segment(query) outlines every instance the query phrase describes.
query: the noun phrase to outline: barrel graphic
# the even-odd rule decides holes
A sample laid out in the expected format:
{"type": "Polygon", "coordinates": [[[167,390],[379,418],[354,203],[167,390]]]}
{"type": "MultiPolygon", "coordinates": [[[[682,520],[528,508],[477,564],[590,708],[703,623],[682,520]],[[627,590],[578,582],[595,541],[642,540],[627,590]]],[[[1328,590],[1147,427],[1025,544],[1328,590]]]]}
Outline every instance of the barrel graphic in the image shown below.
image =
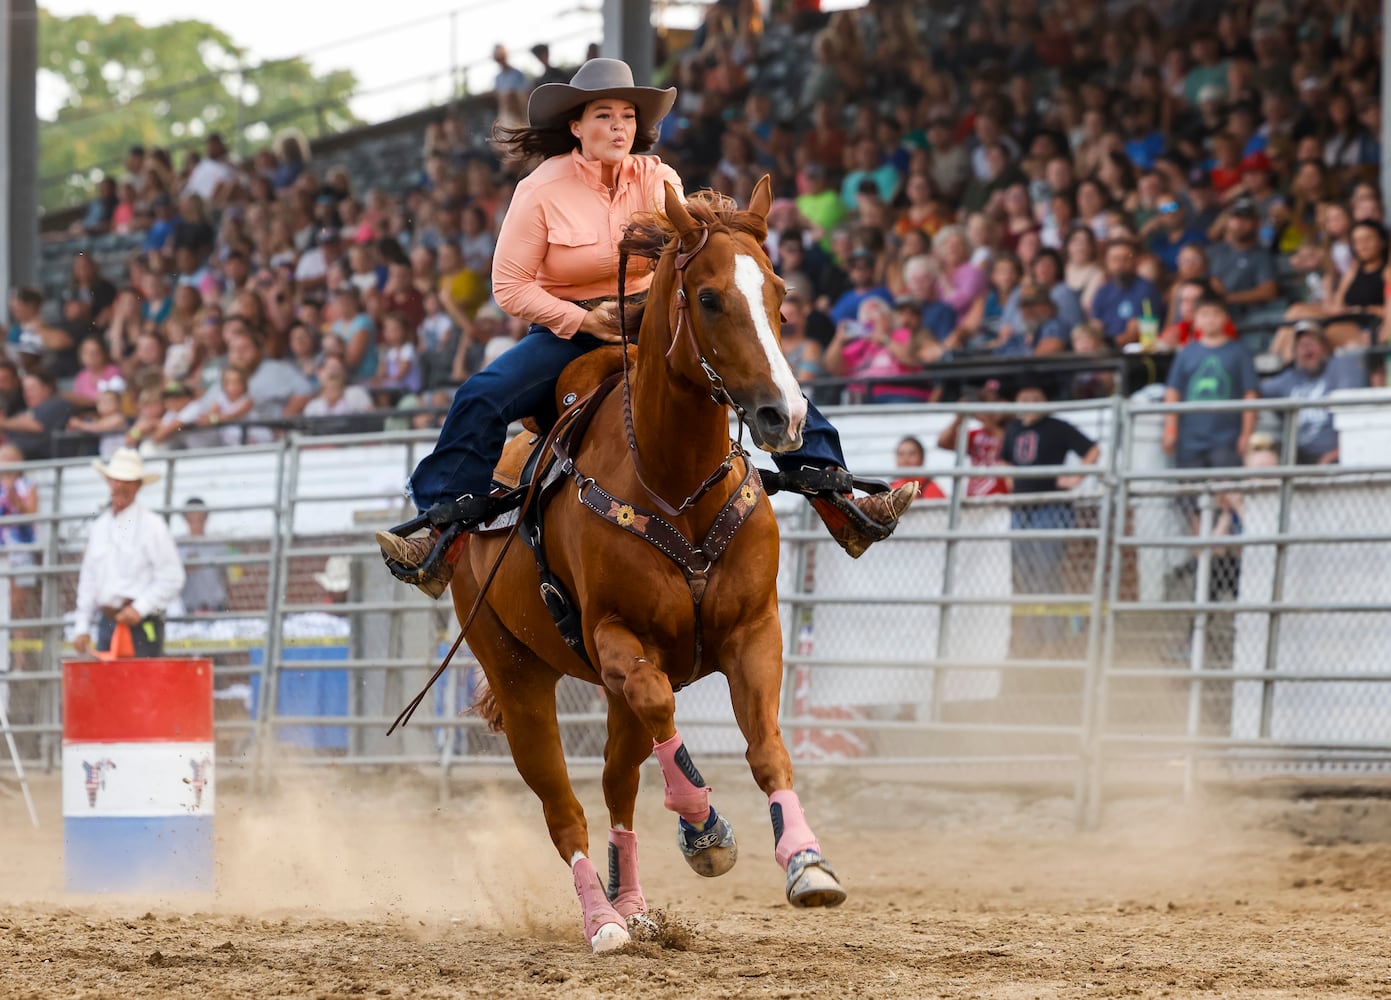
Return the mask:
{"type": "Polygon", "coordinates": [[[62,765],[66,888],[71,892],[213,891],[214,885],[214,760],[212,669],[211,661],[168,658],[63,663],[64,731],[62,765]]]}

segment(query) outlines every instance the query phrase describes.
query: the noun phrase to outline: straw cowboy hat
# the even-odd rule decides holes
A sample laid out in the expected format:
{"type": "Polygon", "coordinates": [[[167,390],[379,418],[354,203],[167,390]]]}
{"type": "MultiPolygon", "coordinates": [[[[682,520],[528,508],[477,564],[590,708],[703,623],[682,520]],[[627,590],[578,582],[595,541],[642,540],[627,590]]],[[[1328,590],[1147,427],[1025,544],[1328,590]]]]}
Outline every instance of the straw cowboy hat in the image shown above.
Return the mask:
{"type": "Polygon", "coordinates": [[[161,478],[161,474],[157,472],[146,472],[142,456],[134,449],[122,448],[114,452],[109,463],[105,464],[98,460],[92,460],[92,467],[106,478],[124,482],[141,482],[144,486],[155,482],[161,478]]]}
{"type": "Polygon", "coordinates": [[[330,593],[346,593],[351,587],[351,559],[346,556],[337,555],[327,558],[323,571],[313,574],[314,579],[323,590],[330,593]]]}
{"type": "Polygon", "coordinates": [[[591,101],[604,97],[615,97],[635,104],[641,126],[651,126],[664,117],[673,107],[677,94],[676,88],[662,88],[635,86],[631,68],[622,59],[596,58],[586,62],[577,70],[569,84],[545,84],[532,91],[528,104],[528,119],[532,127],[552,126],[563,123],[566,114],[591,101]]]}

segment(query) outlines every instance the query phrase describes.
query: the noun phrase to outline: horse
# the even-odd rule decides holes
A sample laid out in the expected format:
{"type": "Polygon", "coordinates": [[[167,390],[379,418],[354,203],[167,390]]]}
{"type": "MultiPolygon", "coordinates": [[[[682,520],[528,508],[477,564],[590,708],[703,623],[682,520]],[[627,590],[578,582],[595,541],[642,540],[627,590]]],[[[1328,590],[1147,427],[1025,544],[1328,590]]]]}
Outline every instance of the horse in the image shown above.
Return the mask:
{"type": "MultiPolygon", "coordinates": [[[[664,210],[630,223],[622,245],[626,255],[654,262],[630,378],[624,345],[624,392],[610,392],[594,410],[586,432],[563,466],[579,488],[553,491],[544,512],[544,553],[551,570],[569,592],[582,621],[583,654],[564,641],[546,606],[537,565],[521,546],[508,550],[498,535],[470,534],[450,584],[454,603],[466,639],[487,680],[476,709],[506,736],[516,768],[541,802],[553,845],[572,871],[586,938],[596,953],[622,947],[649,918],[638,872],[634,810],[641,764],[655,751],[664,780],[666,808],[678,814],[678,846],[694,871],[712,877],[728,871],[738,855],[732,825],[710,805],[710,791],[674,726],[674,690],[717,670],[725,675],[753,778],[767,797],[788,901],[802,907],[837,905],[847,896],[803,814],[777,717],[784,668],[776,589],[779,543],[777,521],[748,456],[731,438],[729,411],[734,407],[758,447],[776,454],[800,447],[807,403],[779,347],[780,311],[785,289],[763,250],[772,187],[764,176],[744,212],[723,196],[696,194],[686,203],[667,185],[664,210]],[[569,782],[556,715],[556,685],[563,674],[601,685],[608,703],[602,786],[610,821],[608,891],[590,859],[587,820],[569,782]],[[684,565],[666,551],[685,551],[684,565]]],[[[499,467],[527,442],[516,437],[499,467]]]]}

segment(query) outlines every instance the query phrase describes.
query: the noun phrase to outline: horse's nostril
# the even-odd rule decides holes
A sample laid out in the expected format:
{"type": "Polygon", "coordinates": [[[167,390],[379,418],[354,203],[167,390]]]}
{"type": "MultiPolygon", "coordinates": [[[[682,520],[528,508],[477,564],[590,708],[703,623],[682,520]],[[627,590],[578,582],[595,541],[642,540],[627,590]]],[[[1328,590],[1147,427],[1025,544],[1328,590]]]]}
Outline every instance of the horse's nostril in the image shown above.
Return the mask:
{"type": "Polygon", "coordinates": [[[767,439],[779,439],[786,433],[788,426],[788,416],[784,409],[777,406],[768,405],[757,408],[754,415],[755,422],[761,434],[767,439]]]}

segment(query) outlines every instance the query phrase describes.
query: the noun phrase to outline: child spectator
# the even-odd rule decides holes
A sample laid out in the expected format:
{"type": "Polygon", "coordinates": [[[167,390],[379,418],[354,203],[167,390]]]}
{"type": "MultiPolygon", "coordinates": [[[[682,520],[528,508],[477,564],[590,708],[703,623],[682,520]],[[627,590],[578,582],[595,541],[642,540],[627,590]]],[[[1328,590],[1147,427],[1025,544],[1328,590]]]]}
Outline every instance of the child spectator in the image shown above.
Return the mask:
{"type": "MultiPolygon", "coordinates": [[[[898,443],[895,452],[895,462],[897,469],[918,470],[925,466],[925,451],[922,441],[912,435],[903,437],[898,443]]],[[[945,499],[945,495],[932,477],[924,475],[907,475],[893,481],[892,485],[895,489],[912,481],[920,484],[917,500],[936,499],[945,499]]]]}
{"type": "Polygon", "coordinates": [[[79,409],[88,409],[95,405],[103,384],[120,377],[120,369],[112,362],[104,342],[98,337],[87,337],[79,346],[78,353],[82,368],[76,375],[69,399],[79,409]]]}
{"type": "Polygon", "coordinates": [[[382,323],[379,369],[370,383],[373,389],[401,392],[416,392],[420,387],[420,371],[413,333],[405,317],[399,313],[386,313],[382,323]]]}
{"type": "MultiPolygon", "coordinates": [[[[988,467],[1000,465],[1006,419],[1003,415],[994,413],[978,413],[974,418],[979,425],[967,433],[966,455],[972,467],[988,467]]],[[[967,497],[976,497],[1009,493],[1009,480],[998,476],[972,476],[967,481],[967,497]]],[[[958,436],[966,418],[959,413],[937,439],[937,447],[954,452],[958,445],[958,436]]],[[[999,401],[998,383],[991,380],[979,392],[980,402],[992,403],[999,401]]]]}
{"type": "MultiPolygon", "coordinates": [[[[1228,338],[1226,331],[1229,315],[1222,298],[1210,294],[1197,301],[1193,320],[1199,338],[1178,352],[1169,374],[1165,396],[1166,403],[1223,401],[1259,398],[1258,384],[1250,353],[1240,341],[1228,338]]],[[[1162,438],[1163,451],[1173,456],[1178,469],[1239,467],[1256,419],[1255,411],[1214,413],[1167,413],[1162,438]]]]}
{"type": "Polygon", "coordinates": [[[98,451],[101,458],[106,461],[118,449],[126,446],[126,434],[129,424],[122,408],[122,390],[124,386],[118,375],[102,383],[105,387],[98,392],[95,401],[96,412],[94,417],[88,418],[74,416],[69,419],[67,430],[99,435],[98,451]]]}

